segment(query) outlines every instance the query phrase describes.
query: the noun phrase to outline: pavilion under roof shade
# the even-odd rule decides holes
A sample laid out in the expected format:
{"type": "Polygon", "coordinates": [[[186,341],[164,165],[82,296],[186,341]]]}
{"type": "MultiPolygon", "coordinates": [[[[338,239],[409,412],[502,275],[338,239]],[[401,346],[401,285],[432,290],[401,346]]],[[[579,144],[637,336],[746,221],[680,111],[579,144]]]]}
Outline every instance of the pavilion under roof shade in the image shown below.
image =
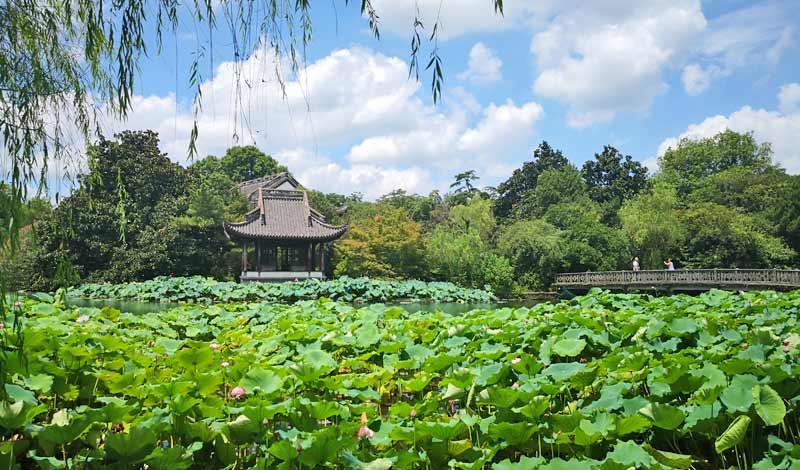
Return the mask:
{"type": "Polygon", "coordinates": [[[323,242],[332,241],[342,236],[347,231],[348,225],[330,225],[321,214],[309,206],[307,193],[289,173],[281,173],[275,176],[239,183],[239,189],[257,207],[247,214],[245,221],[236,223],[224,223],[224,229],[227,236],[234,239],[259,239],[286,242],[296,241],[303,242],[323,242]]]}

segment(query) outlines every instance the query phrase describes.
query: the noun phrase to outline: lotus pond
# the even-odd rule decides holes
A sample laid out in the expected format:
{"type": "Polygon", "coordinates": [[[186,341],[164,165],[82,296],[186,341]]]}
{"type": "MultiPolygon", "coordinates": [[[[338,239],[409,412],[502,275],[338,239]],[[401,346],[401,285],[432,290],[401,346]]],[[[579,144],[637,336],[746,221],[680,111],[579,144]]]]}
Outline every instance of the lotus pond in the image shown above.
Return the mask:
{"type": "Polygon", "coordinates": [[[284,303],[290,303],[301,300],[311,300],[323,297],[346,302],[382,302],[403,300],[438,302],[488,303],[496,298],[489,290],[463,288],[448,282],[427,282],[415,280],[391,281],[343,277],[326,281],[312,280],[284,283],[247,283],[223,282],[199,276],[189,277],[161,277],[146,281],[117,284],[85,284],[69,290],[68,296],[95,299],[121,299],[155,302],[235,302],[260,300],[284,303]]]}
{"type": "Polygon", "coordinates": [[[417,312],[379,305],[360,308],[326,300],[284,305],[245,303],[178,307],[143,316],[108,308],[66,308],[46,301],[26,300],[8,313],[0,330],[5,395],[0,411],[0,468],[298,469],[303,468],[392,469],[531,469],[798,468],[800,462],[798,407],[799,396],[800,294],[767,292],[733,293],[712,291],[699,296],[648,297],[597,292],[556,304],[474,311],[457,315],[417,312]]]}

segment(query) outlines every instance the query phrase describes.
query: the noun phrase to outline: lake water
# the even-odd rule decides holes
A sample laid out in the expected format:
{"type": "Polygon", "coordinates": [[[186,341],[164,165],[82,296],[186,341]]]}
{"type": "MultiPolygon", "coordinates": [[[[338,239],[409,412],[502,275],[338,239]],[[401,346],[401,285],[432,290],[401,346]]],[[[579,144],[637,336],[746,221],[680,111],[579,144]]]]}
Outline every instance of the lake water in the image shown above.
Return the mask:
{"type": "MultiPolygon", "coordinates": [[[[459,314],[478,309],[493,309],[505,307],[529,307],[542,302],[535,300],[516,300],[491,303],[406,303],[401,302],[391,303],[386,303],[387,306],[399,306],[410,312],[429,311],[440,311],[450,314],[459,314]]],[[[131,300],[97,299],[70,298],[66,301],[69,306],[102,308],[108,306],[115,308],[121,311],[139,314],[151,313],[176,307],[180,304],[170,303],[144,302],[131,300]]]]}

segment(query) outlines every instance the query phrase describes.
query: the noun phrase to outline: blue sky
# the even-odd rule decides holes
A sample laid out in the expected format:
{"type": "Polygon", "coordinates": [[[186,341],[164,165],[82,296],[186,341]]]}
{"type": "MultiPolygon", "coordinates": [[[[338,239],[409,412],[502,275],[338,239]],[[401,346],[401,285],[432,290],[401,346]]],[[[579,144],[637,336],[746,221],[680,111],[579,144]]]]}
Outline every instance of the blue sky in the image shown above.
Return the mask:
{"type": "MultiPolygon", "coordinates": [[[[203,112],[199,118],[199,155],[222,154],[229,145],[254,143],[286,165],[306,186],[339,193],[361,192],[370,199],[399,187],[418,194],[447,187],[456,173],[474,168],[485,185],[496,185],[528,158],[539,141],[546,140],[578,165],[609,144],[656,169],[656,156],[682,136],[704,137],[727,128],[754,132],[759,139],[772,141],[776,158],[790,173],[800,173],[800,1],[655,0],[644,2],[601,0],[590,2],[543,0],[506,0],[505,17],[494,15],[491,0],[443,0],[439,50],[444,62],[444,100],[436,106],[431,102],[430,73],[422,72],[419,83],[407,78],[414,1],[372,0],[380,16],[381,39],[375,40],[357,9],[360,2],[314,2],[314,37],[305,59],[307,67],[296,77],[283,68],[287,95],[284,99],[275,77],[275,58],[263,51],[235,64],[227,32],[215,32],[214,64],[203,61],[203,112]]],[[[193,119],[187,71],[198,43],[207,43],[187,22],[176,34],[166,37],[161,55],[151,54],[142,65],[134,108],[127,122],[112,125],[110,130],[151,128],[161,133],[162,147],[175,161],[186,162],[186,146],[193,119]]],[[[417,0],[425,27],[432,27],[440,1],[417,0]]],[[[431,45],[424,41],[421,59],[424,66],[431,45]]]]}

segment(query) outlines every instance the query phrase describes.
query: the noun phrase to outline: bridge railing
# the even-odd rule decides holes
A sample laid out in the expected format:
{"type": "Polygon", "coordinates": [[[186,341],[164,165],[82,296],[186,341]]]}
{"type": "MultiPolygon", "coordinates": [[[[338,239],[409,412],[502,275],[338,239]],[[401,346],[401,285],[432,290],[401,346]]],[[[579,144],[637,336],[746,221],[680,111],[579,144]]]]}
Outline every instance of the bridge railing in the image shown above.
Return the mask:
{"type": "Polygon", "coordinates": [[[719,286],[800,287],[800,270],[754,269],[680,269],[675,271],[661,270],[586,272],[578,273],[560,273],[556,275],[555,285],[559,287],[650,286],[672,286],[676,285],[719,286]]]}

